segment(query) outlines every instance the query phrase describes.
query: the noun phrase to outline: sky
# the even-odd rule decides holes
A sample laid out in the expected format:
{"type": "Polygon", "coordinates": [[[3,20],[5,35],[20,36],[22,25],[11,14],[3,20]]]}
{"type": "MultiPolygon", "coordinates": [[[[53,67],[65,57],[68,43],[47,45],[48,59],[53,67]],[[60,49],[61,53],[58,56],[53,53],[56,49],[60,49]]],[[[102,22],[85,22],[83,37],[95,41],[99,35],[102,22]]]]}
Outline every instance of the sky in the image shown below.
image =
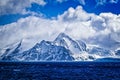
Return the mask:
{"type": "Polygon", "coordinates": [[[68,10],[70,6],[71,7],[75,8],[80,5],[81,6],[82,6],[85,11],[89,13],[94,13],[98,15],[99,14],[103,12],[110,12],[115,14],[119,14],[120,12],[120,1],[118,0],[29,0],[25,1],[25,2],[21,0],[17,1],[13,0],[6,0],[4,1],[0,1],[0,6],[1,4],[0,9],[1,7],[0,16],[0,25],[3,25],[11,23],[16,21],[20,19],[21,18],[26,17],[32,15],[32,13],[35,13],[39,15],[43,14],[42,16],[46,17],[44,18],[48,18],[50,19],[64,13],[64,11],[68,10]]]}
{"type": "Polygon", "coordinates": [[[76,40],[82,40],[86,42],[88,44],[93,44],[108,49],[112,49],[114,50],[120,48],[120,20],[120,0],[23,0],[0,0],[0,48],[4,48],[8,45],[13,44],[21,40],[23,40],[23,49],[27,49],[33,46],[36,42],[40,42],[42,40],[54,40],[57,35],[62,32],[66,33],[67,34],[71,37],[76,40]]]}

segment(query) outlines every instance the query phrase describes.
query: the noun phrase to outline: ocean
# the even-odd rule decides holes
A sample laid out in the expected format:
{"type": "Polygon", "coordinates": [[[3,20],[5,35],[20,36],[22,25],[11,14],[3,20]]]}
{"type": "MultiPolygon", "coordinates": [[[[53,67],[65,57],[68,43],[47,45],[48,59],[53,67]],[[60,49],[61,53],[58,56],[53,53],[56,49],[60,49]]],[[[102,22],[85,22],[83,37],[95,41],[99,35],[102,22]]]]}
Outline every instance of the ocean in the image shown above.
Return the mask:
{"type": "Polygon", "coordinates": [[[72,62],[0,62],[0,80],[120,80],[120,62],[77,62],[79,61],[75,62],[76,61],[72,62]]]}

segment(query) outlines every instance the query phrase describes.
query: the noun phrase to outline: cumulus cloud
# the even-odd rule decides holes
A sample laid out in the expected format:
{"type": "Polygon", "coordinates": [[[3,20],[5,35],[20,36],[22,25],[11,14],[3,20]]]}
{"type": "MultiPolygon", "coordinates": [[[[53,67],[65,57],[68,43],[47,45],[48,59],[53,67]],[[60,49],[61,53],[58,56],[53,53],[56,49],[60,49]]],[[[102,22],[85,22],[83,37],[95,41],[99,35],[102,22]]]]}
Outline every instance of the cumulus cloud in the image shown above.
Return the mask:
{"type": "Polygon", "coordinates": [[[39,42],[44,39],[47,40],[53,40],[58,34],[59,33],[63,31],[64,31],[64,25],[65,24],[61,25],[62,23],[55,20],[51,20],[43,19],[38,17],[32,16],[28,16],[30,17],[23,18],[19,20],[16,22],[9,24],[0,27],[0,38],[1,36],[0,43],[0,48],[5,47],[7,45],[17,42],[21,40],[23,40],[24,45],[23,45],[26,50],[26,46],[27,48],[28,49],[34,45],[38,42],[39,42]],[[60,25],[62,26],[61,30],[60,28],[59,24],[60,25]]]}
{"type": "Polygon", "coordinates": [[[104,47],[112,49],[117,47],[120,46],[120,25],[119,27],[120,23],[120,15],[116,15],[111,13],[102,13],[99,15],[91,14],[84,11],[81,6],[78,6],[76,9],[70,8],[63,14],[59,16],[58,15],[59,20],[62,20],[64,22],[68,22],[69,26],[68,25],[68,29],[66,29],[66,32],[70,34],[72,36],[77,39],[83,39],[87,40],[88,43],[96,44],[102,47],[104,47]]]}
{"type": "Polygon", "coordinates": [[[120,15],[116,15],[111,13],[102,13],[99,15],[91,14],[84,11],[81,6],[76,7],[78,8],[70,8],[61,15],[58,16],[58,18],[53,20],[45,19],[39,17],[31,16],[24,18],[21,19],[16,22],[2,26],[0,28],[0,37],[1,39],[0,44],[0,48],[6,47],[5,46],[21,40],[22,38],[25,45],[23,45],[24,49],[27,47],[27,49],[31,47],[38,42],[39,42],[42,40],[48,40],[50,41],[55,39],[59,33],[63,32],[67,34],[74,39],[79,40],[84,40],[87,44],[91,44],[98,45],[101,47],[103,47],[109,49],[113,49],[113,50],[119,47],[120,45],[120,15]]]}
{"type": "Polygon", "coordinates": [[[26,12],[26,8],[31,6],[31,3],[36,3],[42,6],[43,6],[47,3],[43,0],[24,0],[26,1],[21,0],[15,1],[17,0],[0,0],[0,15],[11,14],[21,13],[25,13],[26,12]]]}
{"type": "Polygon", "coordinates": [[[91,15],[93,14],[89,14],[85,12],[81,6],[79,6],[75,9],[71,7],[67,10],[69,11],[65,11],[62,15],[58,16],[58,18],[63,20],[66,21],[71,21],[75,20],[82,21],[86,21],[90,19],[90,15],[91,15]]]}

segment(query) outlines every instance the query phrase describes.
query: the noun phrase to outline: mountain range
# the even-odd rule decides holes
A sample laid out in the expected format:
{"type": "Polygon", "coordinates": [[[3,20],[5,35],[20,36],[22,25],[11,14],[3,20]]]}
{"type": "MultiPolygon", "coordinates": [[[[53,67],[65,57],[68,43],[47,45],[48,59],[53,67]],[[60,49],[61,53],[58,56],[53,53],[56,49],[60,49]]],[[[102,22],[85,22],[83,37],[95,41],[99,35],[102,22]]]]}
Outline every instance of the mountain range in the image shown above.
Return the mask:
{"type": "Polygon", "coordinates": [[[5,48],[0,50],[0,60],[7,61],[92,61],[103,58],[119,58],[120,54],[120,49],[119,49],[115,51],[109,50],[110,49],[105,49],[95,45],[89,45],[84,42],[85,41],[79,40],[75,40],[70,37],[66,34],[64,33],[60,33],[56,38],[56,39],[52,41],[48,41],[42,40],[41,42],[37,43],[31,48],[27,50],[23,51],[21,51],[22,49],[21,47],[22,41],[16,43],[10,46],[8,46],[5,48]]]}

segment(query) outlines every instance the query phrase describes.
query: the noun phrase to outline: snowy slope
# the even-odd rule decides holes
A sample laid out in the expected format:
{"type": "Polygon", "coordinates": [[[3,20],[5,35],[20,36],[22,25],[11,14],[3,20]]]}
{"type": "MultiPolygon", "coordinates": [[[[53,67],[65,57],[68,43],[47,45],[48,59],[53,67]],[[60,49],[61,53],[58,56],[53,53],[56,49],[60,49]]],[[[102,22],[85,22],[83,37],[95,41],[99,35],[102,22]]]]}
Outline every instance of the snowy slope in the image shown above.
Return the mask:
{"type": "Polygon", "coordinates": [[[20,52],[21,50],[21,45],[22,41],[21,41],[19,42],[18,42],[14,44],[8,46],[3,49],[0,50],[0,55],[1,53],[0,59],[4,59],[5,57],[10,55],[10,57],[11,57],[16,54],[20,52]]]}

